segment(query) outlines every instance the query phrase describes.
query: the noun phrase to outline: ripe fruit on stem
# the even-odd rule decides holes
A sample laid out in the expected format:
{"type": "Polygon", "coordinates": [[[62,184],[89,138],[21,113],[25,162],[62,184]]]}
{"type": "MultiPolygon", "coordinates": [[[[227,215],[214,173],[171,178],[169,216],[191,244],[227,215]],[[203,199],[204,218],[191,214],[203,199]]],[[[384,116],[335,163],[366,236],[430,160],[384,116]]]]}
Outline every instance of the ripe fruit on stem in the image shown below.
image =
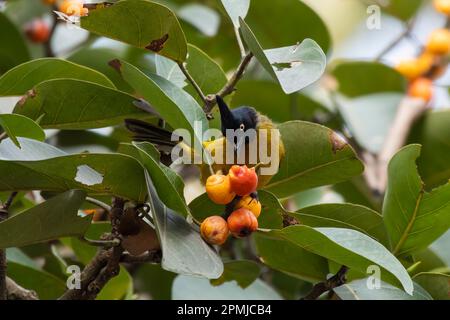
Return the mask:
{"type": "Polygon", "coordinates": [[[215,203],[224,205],[230,203],[234,198],[236,194],[231,190],[230,178],[227,176],[215,174],[207,178],[206,185],[206,191],[210,199],[215,203]]]}
{"type": "Polygon", "coordinates": [[[428,102],[432,97],[433,93],[433,87],[432,81],[426,78],[419,78],[412,82],[410,85],[408,93],[409,96],[417,98],[420,98],[428,102]]]}
{"type": "Polygon", "coordinates": [[[433,3],[436,10],[444,14],[450,15],[450,0],[434,0],[433,3]]]}
{"type": "Polygon", "coordinates": [[[25,30],[26,35],[32,42],[37,43],[42,43],[47,42],[50,36],[50,29],[48,25],[41,19],[38,19],[34,20],[30,23],[26,25],[25,30]]]}
{"type": "Polygon", "coordinates": [[[240,196],[244,196],[254,192],[256,190],[258,183],[258,177],[253,167],[249,169],[246,165],[242,166],[235,165],[230,168],[228,176],[230,177],[231,188],[236,194],[240,196]]]}
{"type": "Polygon", "coordinates": [[[427,52],[438,55],[444,55],[449,53],[450,51],[450,31],[446,29],[438,29],[434,31],[433,31],[430,36],[427,43],[426,48],[427,52]]]}
{"type": "Polygon", "coordinates": [[[258,227],[258,223],[257,219],[253,213],[249,209],[242,208],[235,211],[228,217],[227,221],[229,230],[234,236],[239,238],[249,236],[252,232],[256,231],[258,227]]]}
{"type": "Polygon", "coordinates": [[[223,218],[219,216],[212,216],[205,219],[202,223],[200,229],[201,235],[205,241],[213,245],[222,245],[227,240],[229,233],[227,222],[223,218]]]}
{"type": "Polygon", "coordinates": [[[403,60],[396,66],[396,70],[407,78],[410,79],[414,79],[419,77],[424,74],[430,70],[433,64],[434,58],[430,53],[424,53],[418,58],[403,60]]]}
{"type": "Polygon", "coordinates": [[[242,198],[240,200],[236,205],[235,209],[238,209],[242,208],[247,209],[252,212],[255,216],[257,218],[260,216],[262,208],[261,204],[258,199],[251,197],[253,196],[247,195],[249,196],[245,196],[242,198]]]}

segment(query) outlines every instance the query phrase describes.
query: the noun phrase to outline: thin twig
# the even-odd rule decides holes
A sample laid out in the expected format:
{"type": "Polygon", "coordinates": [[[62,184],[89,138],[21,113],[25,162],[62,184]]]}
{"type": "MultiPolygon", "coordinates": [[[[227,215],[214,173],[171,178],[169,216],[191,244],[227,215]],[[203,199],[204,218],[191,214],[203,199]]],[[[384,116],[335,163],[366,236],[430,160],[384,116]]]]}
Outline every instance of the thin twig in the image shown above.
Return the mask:
{"type": "Polygon", "coordinates": [[[324,293],[342,285],[346,283],[346,275],[349,269],[348,267],[342,266],[336,274],[327,280],[323,282],[317,283],[313,288],[310,293],[300,300],[316,300],[324,293]]]}
{"type": "Polygon", "coordinates": [[[111,206],[107,205],[107,204],[101,201],[91,197],[86,197],[86,201],[95,205],[103,209],[108,212],[112,211],[111,210],[111,206]]]}
{"type": "Polygon", "coordinates": [[[243,57],[238,67],[225,86],[215,95],[208,95],[206,99],[207,99],[207,103],[205,107],[205,113],[209,114],[217,102],[215,96],[218,95],[223,98],[235,91],[235,87],[238,82],[242,77],[253,56],[254,55],[250,52],[243,57]]]}
{"type": "Polygon", "coordinates": [[[35,291],[28,290],[24,288],[19,285],[14,281],[11,279],[7,277],[6,279],[7,297],[8,300],[38,300],[38,296],[35,291]]]}
{"type": "Polygon", "coordinates": [[[404,38],[409,36],[413,28],[415,23],[415,19],[412,19],[407,25],[405,30],[396,37],[393,41],[389,43],[387,47],[386,47],[376,56],[375,61],[379,61],[383,59],[384,56],[397,46],[397,44],[401,42],[404,38]]]}
{"type": "Polygon", "coordinates": [[[121,244],[120,240],[116,238],[111,240],[99,240],[89,239],[84,237],[80,237],[79,240],[89,245],[94,246],[108,248],[115,247],[121,244]]]}
{"type": "Polygon", "coordinates": [[[123,253],[120,259],[120,262],[129,263],[161,263],[162,253],[159,249],[155,251],[150,251],[140,256],[133,256],[129,254],[125,253],[123,253]]]}
{"type": "Polygon", "coordinates": [[[202,90],[195,80],[190,74],[186,67],[186,66],[183,62],[179,62],[181,63],[178,63],[179,67],[187,79],[191,84],[194,88],[195,90],[198,94],[202,101],[206,104],[207,102],[206,97],[203,92],[202,90]]]}

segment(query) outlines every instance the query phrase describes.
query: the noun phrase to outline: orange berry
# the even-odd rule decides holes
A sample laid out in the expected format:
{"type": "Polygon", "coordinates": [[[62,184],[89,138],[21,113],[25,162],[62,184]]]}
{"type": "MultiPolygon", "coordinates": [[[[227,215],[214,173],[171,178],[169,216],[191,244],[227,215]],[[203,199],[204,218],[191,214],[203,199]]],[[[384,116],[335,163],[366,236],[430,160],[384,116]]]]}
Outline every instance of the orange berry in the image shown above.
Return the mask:
{"type": "Polygon", "coordinates": [[[434,0],[433,2],[434,6],[437,11],[447,15],[450,15],[450,0],[434,0]]]}
{"type": "Polygon", "coordinates": [[[84,1],[82,0],[65,0],[60,4],[59,9],[60,11],[69,16],[86,16],[88,13],[88,9],[83,7],[84,1]]]}
{"type": "Polygon", "coordinates": [[[50,29],[48,25],[41,19],[38,19],[34,20],[25,26],[25,33],[28,38],[33,42],[38,43],[42,43],[47,42],[50,36],[50,29]]]}
{"type": "Polygon", "coordinates": [[[430,70],[433,64],[434,58],[430,53],[423,53],[419,58],[403,60],[396,66],[396,70],[404,76],[409,79],[414,79],[419,77],[424,74],[430,70]]]}
{"type": "Polygon", "coordinates": [[[250,210],[255,216],[257,218],[259,217],[261,213],[262,207],[261,203],[256,199],[248,195],[240,199],[235,208],[236,209],[244,208],[250,210]]]}
{"type": "Polygon", "coordinates": [[[230,178],[231,188],[236,194],[240,196],[244,196],[256,191],[258,183],[258,177],[253,167],[249,169],[246,165],[243,166],[233,165],[229,171],[228,175],[230,178]]]}
{"type": "Polygon", "coordinates": [[[205,219],[201,224],[200,229],[201,235],[205,241],[213,245],[222,245],[227,240],[229,233],[228,225],[226,221],[222,217],[218,216],[212,216],[205,219]]]}
{"type": "Polygon", "coordinates": [[[231,202],[234,198],[236,194],[231,190],[230,180],[228,176],[220,175],[215,175],[209,176],[206,182],[206,191],[209,197],[214,203],[219,204],[225,205],[231,202]]]}
{"type": "Polygon", "coordinates": [[[444,55],[449,53],[450,51],[450,31],[446,29],[438,29],[434,31],[433,31],[430,36],[427,43],[426,48],[427,52],[437,55],[444,55]]]}
{"type": "Polygon", "coordinates": [[[253,213],[250,210],[243,208],[236,210],[227,218],[228,228],[232,234],[236,237],[245,237],[249,236],[252,232],[256,231],[258,227],[258,223],[257,219],[253,213]]]}
{"type": "Polygon", "coordinates": [[[408,95],[415,98],[420,98],[428,102],[432,97],[433,93],[432,81],[430,79],[424,78],[420,78],[418,79],[417,79],[411,83],[409,88],[408,95]]]}

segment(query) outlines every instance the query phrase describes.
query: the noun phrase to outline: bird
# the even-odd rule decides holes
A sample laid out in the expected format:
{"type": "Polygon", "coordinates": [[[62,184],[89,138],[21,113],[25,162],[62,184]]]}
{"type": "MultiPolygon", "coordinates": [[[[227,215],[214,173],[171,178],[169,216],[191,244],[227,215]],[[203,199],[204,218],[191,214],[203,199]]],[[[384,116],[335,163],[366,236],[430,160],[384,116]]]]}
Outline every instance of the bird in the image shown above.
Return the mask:
{"type": "MultiPolygon", "coordinates": [[[[205,161],[199,164],[202,182],[205,183],[207,178],[213,173],[219,172],[223,174],[227,174],[232,165],[237,164],[241,165],[245,164],[249,167],[256,167],[258,175],[258,189],[267,184],[279,168],[285,155],[285,148],[280,134],[273,134],[277,128],[270,118],[260,113],[253,107],[246,106],[230,109],[222,97],[216,94],[216,99],[220,114],[222,137],[213,140],[203,141],[203,147],[213,158],[217,155],[220,159],[220,151],[222,155],[222,159],[211,164],[210,167],[205,161]],[[270,167],[273,164],[263,162],[259,153],[261,146],[267,146],[267,157],[272,157],[272,147],[277,149],[275,153],[278,157],[275,162],[276,166],[275,171],[268,174],[262,174],[262,169],[270,167]],[[227,154],[231,149],[234,154],[232,163],[227,163],[226,158],[227,154]],[[256,159],[251,157],[249,153],[255,146],[257,151],[256,159]],[[230,138],[227,134],[227,130],[232,130],[239,133],[230,138]],[[240,163],[237,156],[241,151],[244,155],[240,163]],[[264,129],[267,135],[259,135],[264,129]],[[255,135],[248,134],[253,128],[255,135]]],[[[168,154],[179,143],[182,149],[187,151],[193,158],[199,155],[195,151],[184,142],[174,141],[172,132],[166,129],[141,120],[133,119],[125,119],[125,125],[127,129],[133,133],[133,140],[150,142],[156,146],[160,152],[168,154]]]]}

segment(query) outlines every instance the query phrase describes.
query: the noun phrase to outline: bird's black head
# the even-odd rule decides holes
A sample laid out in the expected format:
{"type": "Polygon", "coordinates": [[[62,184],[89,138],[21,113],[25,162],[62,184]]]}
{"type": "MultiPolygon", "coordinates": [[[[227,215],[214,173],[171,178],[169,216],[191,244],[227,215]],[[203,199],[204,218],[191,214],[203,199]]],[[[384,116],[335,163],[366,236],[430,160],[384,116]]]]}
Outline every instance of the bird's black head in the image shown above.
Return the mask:
{"type": "Polygon", "coordinates": [[[219,107],[221,118],[221,130],[223,135],[226,136],[226,130],[229,129],[237,130],[240,129],[244,131],[251,129],[256,129],[258,119],[258,115],[255,109],[250,107],[241,107],[231,110],[220,96],[215,96],[219,107]]]}

